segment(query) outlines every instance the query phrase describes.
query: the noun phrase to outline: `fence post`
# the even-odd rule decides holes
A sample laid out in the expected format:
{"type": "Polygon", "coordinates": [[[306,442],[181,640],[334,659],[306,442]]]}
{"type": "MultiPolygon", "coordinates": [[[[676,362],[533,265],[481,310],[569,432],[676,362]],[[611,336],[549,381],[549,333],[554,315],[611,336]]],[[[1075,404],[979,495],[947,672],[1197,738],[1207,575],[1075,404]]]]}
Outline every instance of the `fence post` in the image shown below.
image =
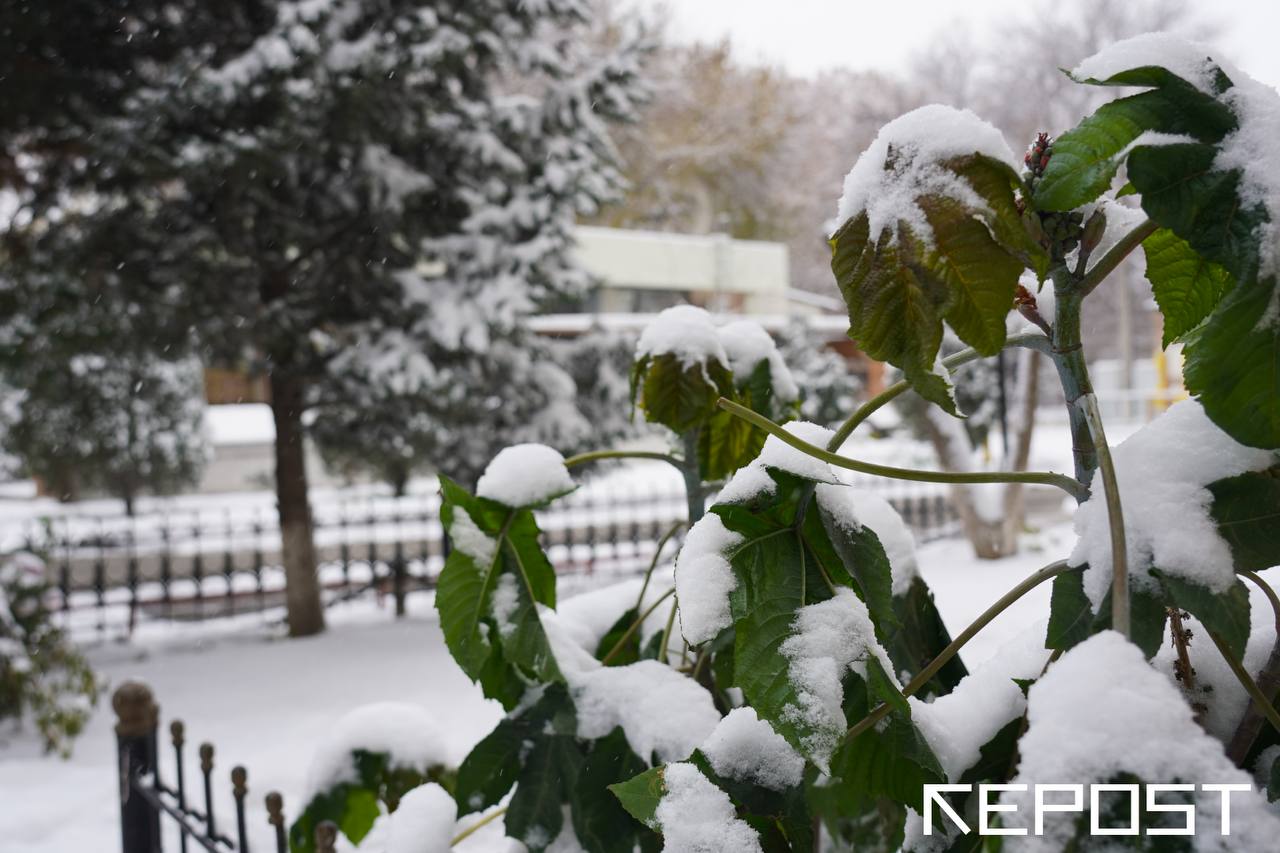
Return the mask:
{"type": "Polygon", "coordinates": [[[159,710],[149,687],[144,682],[129,680],[120,685],[113,694],[112,706],[117,718],[116,726],[121,814],[122,853],[161,853],[159,815],[145,798],[133,792],[132,783],[136,777],[154,772],[156,761],[155,749],[159,710]]]}

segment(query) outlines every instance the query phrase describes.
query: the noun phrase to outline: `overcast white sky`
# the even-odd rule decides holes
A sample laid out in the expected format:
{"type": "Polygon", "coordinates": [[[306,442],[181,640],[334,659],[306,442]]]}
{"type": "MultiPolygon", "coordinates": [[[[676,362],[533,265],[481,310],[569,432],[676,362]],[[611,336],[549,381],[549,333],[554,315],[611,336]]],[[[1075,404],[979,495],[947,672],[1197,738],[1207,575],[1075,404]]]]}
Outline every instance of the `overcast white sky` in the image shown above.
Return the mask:
{"type": "MultiPolygon", "coordinates": [[[[963,21],[977,31],[1026,4],[1017,0],[631,0],[642,6],[666,5],[671,12],[672,36],[680,40],[715,41],[727,34],[743,60],[764,60],[804,75],[834,66],[901,71],[941,28],[963,21]]],[[[1273,86],[1280,86],[1280,3],[1276,0],[1192,0],[1197,15],[1222,24],[1222,37],[1216,41],[1227,57],[1248,74],[1273,86]]]]}

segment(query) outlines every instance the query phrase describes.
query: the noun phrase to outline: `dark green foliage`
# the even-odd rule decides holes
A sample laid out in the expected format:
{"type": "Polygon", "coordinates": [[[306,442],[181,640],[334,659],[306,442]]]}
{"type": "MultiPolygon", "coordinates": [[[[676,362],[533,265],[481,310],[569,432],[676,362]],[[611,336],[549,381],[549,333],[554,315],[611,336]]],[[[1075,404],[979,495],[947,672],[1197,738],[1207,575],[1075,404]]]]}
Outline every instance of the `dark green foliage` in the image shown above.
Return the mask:
{"type": "Polygon", "coordinates": [[[333,821],[346,838],[356,845],[366,836],[383,809],[394,812],[405,793],[425,783],[434,782],[451,791],[454,784],[454,772],[440,765],[424,769],[392,764],[388,753],[356,749],[351,754],[355,780],[336,784],[327,790],[316,792],[289,830],[290,850],[296,853],[312,853],[315,849],[315,828],[324,821],[333,821]]]}

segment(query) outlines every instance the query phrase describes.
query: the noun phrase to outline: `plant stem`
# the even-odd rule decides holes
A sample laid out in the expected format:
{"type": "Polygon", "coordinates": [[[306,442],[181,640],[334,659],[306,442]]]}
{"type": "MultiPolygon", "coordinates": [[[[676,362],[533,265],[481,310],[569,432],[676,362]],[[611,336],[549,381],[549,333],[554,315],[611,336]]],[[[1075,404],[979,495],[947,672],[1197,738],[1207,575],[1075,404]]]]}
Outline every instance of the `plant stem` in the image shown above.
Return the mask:
{"type": "Polygon", "coordinates": [[[580,453],[569,457],[565,461],[565,466],[570,468],[595,461],[613,459],[643,459],[663,461],[683,470],[683,463],[679,459],[667,454],[649,451],[603,450],[580,453]]]}
{"type": "Polygon", "coordinates": [[[682,435],[683,449],[683,460],[677,465],[683,474],[688,508],[688,523],[691,528],[705,513],[705,496],[698,463],[698,444],[699,434],[698,430],[692,430],[682,435]]]}
{"type": "MultiPolygon", "coordinates": [[[[827,449],[833,452],[838,451],[854,430],[876,411],[911,388],[909,381],[903,380],[890,386],[863,404],[841,425],[827,445],[827,449]]],[[[1047,337],[1039,332],[1024,332],[1007,337],[1005,347],[1023,347],[1040,350],[1048,354],[1051,350],[1051,342],[1047,337]]],[[[943,366],[951,371],[982,357],[976,350],[969,348],[953,354],[943,359],[943,366]]]]}
{"type": "Polygon", "coordinates": [[[665,664],[669,664],[668,656],[669,652],[669,644],[674,625],[678,602],[673,600],[659,649],[658,660],[665,664]]]}
{"type": "Polygon", "coordinates": [[[674,587],[657,598],[628,628],[602,660],[603,664],[607,665],[622,649],[628,641],[662,602],[673,595],[675,591],[674,587]]]}
{"type": "Polygon", "coordinates": [[[664,548],[669,540],[684,526],[682,522],[675,522],[658,542],[654,555],[644,576],[644,580],[635,606],[637,610],[643,605],[644,598],[653,573],[664,548]]]}
{"type": "Polygon", "coordinates": [[[800,451],[833,465],[866,474],[910,481],[944,483],[998,483],[1019,482],[1056,486],[1079,500],[1087,493],[1082,485],[1070,477],[1050,472],[934,472],[885,466],[842,456],[804,441],[758,413],[724,398],[720,398],[717,405],[732,414],[755,425],[800,451]]]}
{"type": "MultiPolygon", "coordinates": [[[[1280,690],[1280,599],[1273,588],[1255,572],[1245,571],[1240,573],[1260,588],[1271,604],[1276,625],[1276,639],[1266,663],[1258,677],[1258,687],[1265,696],[1275,697],[1280,690]]],[[[1250,702],[1227,745],[1227,756],[1241,766],[1261,731],[1264,718],[1258,707],[1250,702]]]]}
{"type": "Polygon", "coordinates": [[[451,847],[456,846],[461,842],[481,828],[495,820],[507,812],[508,807],[504,806],[490,813],[477,822],[453,837],[450,843],[451,847]]]}
{"type": "Polygon", "coordinates": [[[1092,436],[1083,412],[1076,403],[1085,395],[1093,392],[1082,348],[1080,317],[1082,298],[1076,281],[1063,266],[1053,271],[1055,303],[1051,357],[1057,370],[1066,401],[1072,439],[1075,479],[1087,489],[1097,466],[1097,456],[1092,436]]]}
{"type": "Polygon", "coordinates": [[[1157,224],[1148,219],[1141,223],[1123,237],[1080,278],[1080,295],[1085,296],[1098,286],[1129,254],[1158,228],[1157,224]]]}
{"type": "Polygon", "coordinates": [[[1209,635],[1241,684],[1253,699],[1253,703],[1279,733],[1280,731],[1280,715],[1240,661],[1236,659],[1221,637],[1216,632],[1206,631],[1209,635]]]}
{"type": "Polygon", "coordinates": [[[1080,400],[1095,448],[1107,506],[1113,574],[1112,583],[1112,628],[1128,638],[1130,634],[1130,615],[1127,559],[1127,547],[1122,508],[1116,475],[1095,394],[1087,393],[1080,400]]]}
{"type": "MultiPolygon", "coordinates": [[[[906,685],[902,692],[903,697],[910,697],[924,687],[941,668],[957,654],[962,647],[1001,613],[1024,595],[1044,582],[1068,571],[1079,570],[1082,566],[1072,567],[1060,560],[1037,571],[1018,584],[987,609],[964,630],[906,685]]],[[[847,737],[854,738],[884,718],[890,711],[890,705],[881,704],[847,732],[847,737]]]]}

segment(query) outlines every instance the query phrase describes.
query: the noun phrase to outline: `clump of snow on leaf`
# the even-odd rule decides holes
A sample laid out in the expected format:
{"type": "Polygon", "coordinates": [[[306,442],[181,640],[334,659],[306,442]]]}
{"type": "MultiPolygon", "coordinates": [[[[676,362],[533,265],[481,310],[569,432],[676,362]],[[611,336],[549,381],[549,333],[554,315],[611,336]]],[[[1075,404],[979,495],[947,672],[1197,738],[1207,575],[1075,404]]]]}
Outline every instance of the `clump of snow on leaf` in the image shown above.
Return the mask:
{"type": "Polygon", "coordinates": [[[1205,93],[1213,94],[1213,64],[1207,47],[1168,33],[1159,32],[1144,34],[1115,42],[1083,61],[1071,71],[1071,76],[1079,80],[1093,79],[1103,81],[1123,72],[1146,67],[1162,67],[1182,78],[1205,93]]]}
{"type": "Polygon", "coordinates": [[[778,792],[801,783],[805,760],[777,733],[767,721],[759,719],[754,708],[743,707],[732,710],[720,722],[701,748],[715,773],[721,777],[752,783],[778,792]]]}
{"type": "Polygon", "coordinates": [[[644,660],[623,666],[606,667],[575,642],[554,611],[540,607],[540,617],[558,666],[570,690],[577,716],[578,736],[587,739],[603,738],[620,725],[632,750],[647,760],[655,754],[659,762],[674,761],[686,757],[711,734],[720,719],[710,693],[698,683],[658,660],[644,660]]]}
{"type": "Polygon", "coordinates": [[[675,356],[684,368],[689,369],[714,361],[729,369],[730,361],[711,315],[704,309],[689,305],[679,305],[663,310],[645,327],[638,342],[636,353],[637,357],[656,357],[669,354],[675,356]]]}
{"type": "Polygon", "coordinates": [[[743,542],[742,537],[727,528],[718,514],[710,512],[693,525],[677,558],[675,573],[675,581],[682,635],[692,646],[707,642],[732,623],[729,597],[738,584],[726,553],[743,542]]]}
{"type": "MultiPolygon", "coordinates": [[[[377,848],[380,853],[448,853],[456,826],[457,808],[453,797],[438,784],[428,783],[412,789],[401,798],[396,810],[385,819],[385,827],[380,834],[386,843],[377,848]]],[[[358,849],[365,851],[368,844],[367,839],[358,849]]]]}
{"type": "MultiPolygon", "coordinates": [[[[1225,170],[1240,169],[1243,175],[1239,188],[1240,197],[1245,209],[1262,206],[1269,220],[1258,226],[1261,249],[1261,270],[1264,275],[1277,273],[1277,225],[1280,221],[1280,175],[1273,166],[1275,140],[1280,137],[1280,97],[1275,88],[1261,83],[1235,69],[1229,72],[1234,85],[1221,96],[1237,116],[1240,126],[1222,141],[1214,167],[1225,170]]],[[[1273,323],[1280,319],[1273,306],[1269,320],[1273,323]]]]}
{"type": "Polygon", "coordinates": [[[518,582],[514,574],[510,573],[502,573],[495,584],[491,599],[491,613],[498,627],[500,637],[507,639],[514,632],[515,628],[512,618],[520,604],[518,582]]]}
{"type": "MultiPolygon", "coordinates": [[[[1130,773],[1147,782],[1252,783],[1251,778],[1225,757],[1222,743],[1201,730],[1178,688],[1146,663],[1140,650],[1117,633],[1106,630],[1067,652],[1030,690],[1027,710],[1028,730],[1019,742],[1020,763],[1013,784],[1108,782],[1130,773]]],[[[1231,837],[1219,835],[1222,795],[1217,791],[1196,792],[1197,823],[1204,827],[1192,843],[1200,851],[1256,850],[1273,849],[1280,821],[1256,790],[1231,795],[1231,837]]],[[[1076,831],[1077,814],[1045,814],[1045,835],[1020,838],[1020,851],[1062,851],[1076,831]]],[[[1033,809],[1031,788],[1005,794],[1003,802],[1016,804],[1025,826],[1033,809]]]]}
{"type": "Polygon", "coordinates": [[[466,509],[460,506],[454,508],[449,529],[449,537],[453,546],[480,564],[487,565],[492,563],[497,551],[497,541],[479,527],[466,509]]]}
{"type": "MultiPolygon", "coordinates": [[[[747,501],[764,494],[773,494],[776,485],[766,470],[771,468],[821,483],[838,483],[838,478],[829,464],[793,447],[775,436],[770,434],[756,458],[735,473],[719,494],[717,503],[737,503],[747,501]]],[[[782,426],[786,432],[812,445],[825,448],[834,434],[830,429],[808,422],[794,421],[782,426]]]]}
{"type": "Polygon", "coordinates": [[[673,853],[713,853],[717,851],[738,851],[742,853],[757,853],[762,850],[758,835],[747,823],[737,818],[735,808],[728,795],[713,784],[691,763],[674,763],[663,770],[664,792],[654,815],[664,839],[664,850],[673,853]]]}
{"type": "Polygon", "coordinates": [[[950,781],[956,781],[979,760],[981,750],[1005,725],[1021,716],[1027,704],[1022,689],[1013,679],[1033,679],[1039,676],[1048,656],[1042,642],[1045,627],[1042,621],[1026,630],[1000,648],[997,654],[960,681],[950,693],[926,703],[914,696],[908,698],[912,719],[929,743],[950,781]]]}
{"type": "Polygon", "coordinates": [[[782,403],[790,403],[799,399],[800,391],[778,349],[773,339],[761,325],[752,320],[735,320],[717,328],[719,339],[728,357],[730,368],[739,384],[747,379],[761,363],[768,363],[773,395],[782,403]]]}
{"type": "Polygon", "coordinates": [[[896,683],[893,664],[876,640],[874,627],[865,605],[851,589],[840,588],[832,599],[803,607],[796,611],[792,634],[780,647],[781,654],[789,660],[788,677],[797,694],[797,704],[790,705],[784,710],[785,719],[808,730],[803,744],[808,754],[820,768],[825,768],[847,727],[843,706],[843,678],[850,669],[865,678],[867,673],[866,661],[874,655],[888,677],[896,683]]]}
{"type": "MultiPolygon", "coordinates": [[[[1136,582],[1152,582],[1144,570],[1151,566],[1222,593],[1236,580],[1229,544],[1221,537],[1209,512],[1212,498],[1206,486],[1217,480],[1269,467],[1277,461],[1274,452],[1247,447],[1236,442],[1210,420],[1197,400],[1180,401],[1112,450],[1124,516],[1128,561],[1136,582]]],[[[1084,577],[1085,589],[1096,611],[1112,582],[1111,544],[1104,490],[1096,472],[1092,484],[1092,497],[1077,509],[1074,523],[1079,540],[1070,558],[1071,565],[1089,564],[1084,577]]]]}
{"type": "Polygon", "coordinates": [[[906,594],[918,572],[914,537],[901,516],[886,499],[868,490],[849,485],[819,484],[815,492],[819,505],[832,519],[851,532],[861,532],[864,526],[876,534],[890,563],[892,578],[892,595],[897,596],[906,594]]]}
{"type": "Polygon", "coordinates": [[[477,495],[513,507],[527,507],[537,505],[573,490],[575,485],[564,463],[564,457],[557,451],[545,445],[534,443],[526,443],[505,448],[496,455],[485,470],[477,485],[477,495]]]}
{"type": "Polygon", "coordinates": [[[970,208],[985,209],[985,205],[969,184],[939,164],[947,159],[979,153],[1013,166],[1014,157],[1000,131],[970,111],[935,104],[918,108],[885,125],[845,178],[843,194],[838,205],[836,221],[842,224],[865,210],[868,217],[870,240],[874,243],[887,228],[895,240],[898,221],[905,222],[919,239],[932,244],[932,230],[916,200],[921,196],[929,195],[953,198],[970,208]]]}
{"type": "Polygon", "coordinates": [[[443,734],[432,716],[421,707],[400,702],[383,702],[358,707],[340,719],[314,756],[308,775],[308,789],[312,795],[325,791],[340,783],[358,781],[353,752],[359,750],[387,755],[389,768],[411,768],[424,775],[431,767],[448,765],[448,752],[443,734]]]}

